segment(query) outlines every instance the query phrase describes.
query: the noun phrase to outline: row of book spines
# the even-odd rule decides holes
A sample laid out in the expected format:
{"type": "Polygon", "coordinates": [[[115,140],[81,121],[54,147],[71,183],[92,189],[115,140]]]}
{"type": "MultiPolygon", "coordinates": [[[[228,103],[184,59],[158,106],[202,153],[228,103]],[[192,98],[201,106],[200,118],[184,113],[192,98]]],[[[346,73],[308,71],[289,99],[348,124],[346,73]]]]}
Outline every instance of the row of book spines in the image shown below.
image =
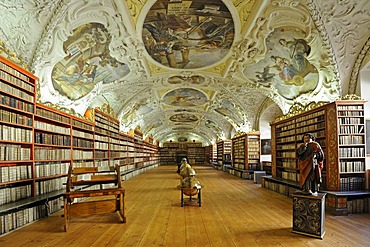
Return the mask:
{"type": "Polygon", "coordinates": [[[68,173],[68,169],[70,165],[70,163],[68,162],[58,162],[54,163],[36,163],[35,170],[36,174],[36,178],[40,178],[45,177],[57,175],[63,175],[68,173]]]}
{"type": "Polygon", "coordinates": [[[363,161],[341,161],[340,163],[339,161],[340,172],[364,172],[365,170],[365,162],[363,161]]]}
{"type": "Polygon", "coordinates": [[[349,191],[364,190],[365,180],[365,178],[361,177],[343,177],[345,178],[340,178],[340,191],[349,191]]]}
{"type": "Polygon", "coordinates": [[[62,146],[70,146],[71,144],[71,137],[66,135],[61,135],[51,134],[47,133],[35,132],[35,143],[42,144],[46,144],[62,146]]]}
{"type": "Polygon", "coordinates": [[[346,125],[344,126],[340,126],[339,130],[339,134],[363,134],[364,132],[364,125],[346,125]]]}
{"type": "Polygon", "coordinates": [[[339,157],[342,158],[362,157],[365,157],[365,148],[363,147],[354,147],[352,148],[348,147],[346,148],[339,148],[339,157]]]}
{"type": "Polygon", "coordinates": [[[65,185],[67,181],[67,176],[63,177],[57,178],[56,179],[46,180],[39,181],[36,187],[36,195],[42,195],[46,193],[49,193],[54,191],[63,190],[65,189],[65,185]]]}
{"type": "Polygon", "coordinates": [[[33,92],[31,95],[30,93],[32,92],[26,92],[14,87],[0,81],[0,87],[2,91],[17,97],[22,99],[26,101],[32,102],[34,101],[34,97],[33,92]]]}
{"type": "Polygon", "coordinates": [[[9,145],[4,144],[0,145],[0,161],[30,161],[31,159],[31,149],[26,147],[23,147],[19,145],[9,145]]]}
{"type": "Polygon", "coordinates": [[[35,158],[35,160],[71,160],[71,149],[63,149],[43,148],[35,148],[34,152],[35,158]]]}
{"type": "Polygon", "coordinates": [[[344,145],[349,144],[347,145],[354,144],[364,144],[364,135],[352,135],[348,136],[339,136],[339,143],[340,145],[344,145]]]}
{"type": "Polygon", "coordinates": [[[15,109],[21,110],[26,112],[33,113],[34,111],[34,104],[32,103],[25,102],[17,98],[12,97],[4,94],[0,92],[0,96],[1,98],[0,103],[3,105],[11,107],[15,109]]]}
{"type": "Polygon", "coordinates": [[[47,206],[43,204],[13,212],[4,215],[0,215],[0,235],[7,233],[13,230],[23,226],[27,224],[40,219],[50,214],[59,210],[63,204],[63,200],[59,198],[52,200],[47,202],[47,206]]]}
{"type": "Polygon", "coordinates": [[[95,111],[95,120],[99,122],[100,123],[111,126],[119,126],[119,124],[118,120],[114,119],[111,117],[107,116],[103,114],[99,111],[95,111]]]}
{"type": "Polygon", "coordinates": [[[50,110],[37,107],[36,110],[36,115],[40,115],[39,116],[54,120],[58,122],[66,124],[70,124],[70,118],[61,114],[60,114],[56,112],[50,111],[50,110]]]}
{"type": "Polygon", "coordinates": [[[35,121],[34,124],[34,128],[43,130],[51,132],[58,133],[66,135],[70,135],[71,133],[71,129],[66,127],[54,125],[55,124],[50,124],[45,122],[37,121],[35,121]]]}
{"type": "Polygon", "coordinates": [[[15,181],[31,179],[32,177],[32,167],[30,166],[0,166],[0,183],[5,183],[15,181]]]}
{"type": "Polygon", "coordinates": [[[32,142],[32,130],[28,129],[20,128],[12,127],[14,126],[2,125],[0,123],[0,140],[8,141],[21,142],[25,142],[29,143],[32,142]]]}
{"type": "Polygon", "coordinates": [[[31,85],[35,84],[30,82],[32,82],[31,78],[26,75],[25,75],[17,70],[13,68],[7,64],[1,61],[0,62],[0,69],[6,71],[9,75],[9,77],[18,77],[20,79],[29,83],[31,83],[31,85]]]}
{"type": "Polygon", "coordinates": [[[0,121],[6,122],[14,124],[22,125],[30,127],[33,125],[33,121],[31,117],[14,112],[9,111],[6,109],[0,109],[0,121]]]}
{"type": "MultiPolygon", "coordinates": [[[[102,124],[99,122],[99,118],[98,120],[94,125],[81,122],[74,119],[72,123],[73,123],[73,127],[74,126],[85,129],[89,131],[94,131],[95,127],[95,131],[104,134],[108,134],[110,130],[114,130],[118,133],[119,129],[119,125],[117,123],[111,124],[114,122],[109,121],[108,125],[102,124]]],[[[36,110],[36,114],[62,123],[69,124],[70,124],[70,118],[61,114],[45,109],[37,108],[36,110]]]]}
{"type": "Polygon", "coordinates": [[[284,172],[284,171],[281,173],[281,177],[284,179],[293,181],[298,182],[300,181],[300,174],[288,172],[284,172]]]}
{"type": "Polygon", "coordinates": [[[8,86],[10,86],[19,89],[17,90],[21,90],[18,88],[21,88],[27,91],[29,92],[27,93],[34,93],[35,89],[35,86],[30,84],[19,78],[13,76],[4,71],[1,70],[0,73],[0,79],[7,82],[8,83],[13,84],[8,86]],[[15,86],[17,87],[14,87],[15,86]]]}
{"type": "Polygon", "coordinates": [[[28,185],[19,186],[15,187],[7,187],[0,189],[0,205],[4,205],[13,202],[15,202],[22,199],[26,198],[31,197],[32,193],[31,188],[32,190],[31,185],[28,184],[28,185]]]}
{"type": "Polygon", "coordinates": [[[347,201],[347,209],[349,214],[360,213],[369,213],[370,211],[370,198],[363,198],[359,199],[355,199],[350,201],[347,201]]]}

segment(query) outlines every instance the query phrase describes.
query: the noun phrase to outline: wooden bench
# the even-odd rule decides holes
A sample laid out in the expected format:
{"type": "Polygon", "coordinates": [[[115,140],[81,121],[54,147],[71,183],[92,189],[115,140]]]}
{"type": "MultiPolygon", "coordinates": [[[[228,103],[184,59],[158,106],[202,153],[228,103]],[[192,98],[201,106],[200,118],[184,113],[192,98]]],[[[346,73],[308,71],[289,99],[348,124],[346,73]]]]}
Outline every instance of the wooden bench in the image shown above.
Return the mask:
{"type": "Polygon", "coordinates": [[[122,187],[119,170],[119,166],[113,167],[84,167],[74,168],[70,166],[67,179],[66,190],[64,197],[64,228],[66,232],[67,230],[69,222],[72,216],[85,216],[118,212],[119,216],[124,224],[126,221],[124,199],[125,191],[122,187]]]}

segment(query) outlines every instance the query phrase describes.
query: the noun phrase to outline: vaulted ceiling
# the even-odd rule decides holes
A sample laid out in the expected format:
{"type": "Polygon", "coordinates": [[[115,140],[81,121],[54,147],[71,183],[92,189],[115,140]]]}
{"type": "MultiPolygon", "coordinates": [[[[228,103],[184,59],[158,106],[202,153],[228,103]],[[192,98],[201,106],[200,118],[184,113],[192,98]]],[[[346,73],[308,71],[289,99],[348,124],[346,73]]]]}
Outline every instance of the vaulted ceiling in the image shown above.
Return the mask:
{"type": "Polygon", "coordinates": [[[370,29],[370,2],[366,0],[351,1],[291,0],[157,0],[54,0],[6,0],[0,3],[0,43],[2,53],[35,73],[39,78],[38,101],[71,110],[82,115],[89,109],[108,105],[121,122],[121,128],[124,132],[139,127],[145,136],[150,136],[161,142],[169,140],[195,140],[210,144],[220,139],[231,138],[235,133],[259,130],[260,120],[271,121],[281,114],[286,114],[292,105],[298,103],[305,105],[313,101],[333,101],[341,95],[358,93],[357,78],[361,66],[368,57],[370,29]]]}

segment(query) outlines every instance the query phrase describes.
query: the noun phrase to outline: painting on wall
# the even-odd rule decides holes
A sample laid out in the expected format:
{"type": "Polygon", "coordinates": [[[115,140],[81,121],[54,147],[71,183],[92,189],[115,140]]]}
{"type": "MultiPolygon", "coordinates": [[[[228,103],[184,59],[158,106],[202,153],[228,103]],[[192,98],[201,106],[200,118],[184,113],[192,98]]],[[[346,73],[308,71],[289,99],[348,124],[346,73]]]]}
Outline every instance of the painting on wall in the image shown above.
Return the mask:
{"type": "Polygon", "coordinates": [[[270,155],[271,153],[271,139],[261,139],[261,154],[264,155],[270,155]]]}
{"type": "Polygon", "coordinates": [[[94,87],[98,82],[107,83],[120,79],[127,75],[130,72],[128,66],[119,62],[114,58],[110,56],[109,48],[109,44],[111,40],[111,36],[107,30],[102,24],[96,23],[90,23],[79,27],[74,30],[72,35],[64,42],[63,49],[67,55],[54,66],[52,73],[52,80],[54,88],[63,95],[73,100],[77,100],[83,97],[92,91],[94,87]]]}
{"type": "Polygon", "coordinates": [[[313,52],[308,42],[304,39],[304,35],[300,36],[295,30],[283,29],[277,29],[268,36],[266,43],[268,52],[265,58],[260,61],[255,65],[247,67],[243,72],[246,76],[259,85],[270,87],[271,85],[275,87],[280,95],[287,99],[291,100],[302,94],[315,90],[318,85],[319,80],[319,76],[317,68],[310,61],[313,52]]]}
{"type": "Polygon", "coordinates": [[[158,0],[150,9],[144,21],[142,34],[143,42],[148,53],[155,61],[169,68],[182,69],[196,69],[212,65],[218,62],[227,55],[234,39],[234,23],[230,12],[224,3],[220,0],[209,0],[205,2],[201,0],[185,1],[158,0]]]}
{"type": "Polygon", "coordinates": [[[198,90],[190,88],[179,88],[181,89],[176,89],[169,92],[164,96],[163,100],[165,104],[173,106],[179,106],[183,107],[190,106],[199,106],[204,104],[207,102],[207,98],[205,94],[202,92],[198,90]]]}

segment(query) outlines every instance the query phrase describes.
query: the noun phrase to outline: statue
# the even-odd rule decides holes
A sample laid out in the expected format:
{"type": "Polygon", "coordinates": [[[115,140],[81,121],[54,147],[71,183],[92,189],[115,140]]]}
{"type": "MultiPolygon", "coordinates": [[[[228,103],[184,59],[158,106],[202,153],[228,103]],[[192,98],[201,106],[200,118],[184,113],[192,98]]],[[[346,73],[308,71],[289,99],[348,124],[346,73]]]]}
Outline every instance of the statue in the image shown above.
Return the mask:
{"type": "Polygon", "coordinates": [[[302,138],[303,143],[298,147],[297,151],[298,163],[300,171],[300,188],[304,194],[317,194],[321,183],[322,182],[321,171],[323,168],[324,153],[319,143],[315,142],[315,137],[310,133],[305,133],[302,138]]]}

